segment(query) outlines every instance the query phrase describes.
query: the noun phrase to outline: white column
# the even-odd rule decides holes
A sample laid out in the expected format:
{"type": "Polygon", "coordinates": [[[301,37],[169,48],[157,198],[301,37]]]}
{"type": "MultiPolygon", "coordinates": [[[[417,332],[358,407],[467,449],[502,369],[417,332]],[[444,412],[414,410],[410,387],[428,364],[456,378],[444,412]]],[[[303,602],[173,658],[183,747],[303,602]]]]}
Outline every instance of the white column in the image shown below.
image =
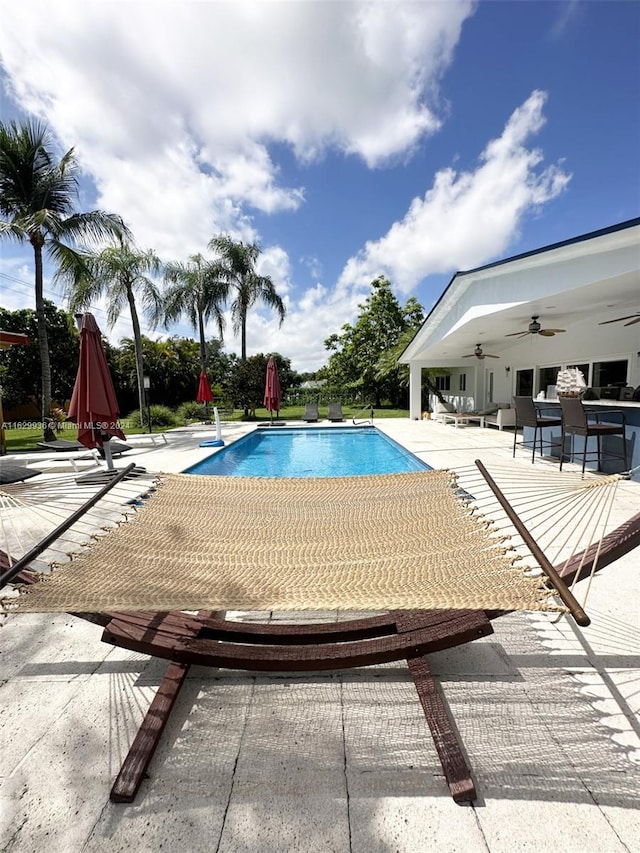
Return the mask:
{"type": "Polygon", "coordinates": [[[411,362],[410,365],[409,403],[410,408],[409,415],[411,419],[421,419],[422,415],[421,406],[422,365],[411,362]]]}

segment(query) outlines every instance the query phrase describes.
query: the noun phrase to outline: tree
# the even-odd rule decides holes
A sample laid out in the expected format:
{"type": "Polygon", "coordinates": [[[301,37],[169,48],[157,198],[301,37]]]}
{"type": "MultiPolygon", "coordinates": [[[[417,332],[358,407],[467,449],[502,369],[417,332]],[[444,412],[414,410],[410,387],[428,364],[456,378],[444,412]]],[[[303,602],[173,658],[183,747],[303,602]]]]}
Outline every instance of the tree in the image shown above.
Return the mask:
{"type": "MultiPolygon", "coordinates": [[[[38,399],[38,378],[41,374],[40,353],[37,336],[37,321],[34,309],[11,311],[0,308],[0,329],[28,335],[31,341],[29,345],[12,347],[0,353],[0,385],[4,404],[7,408],[38,399]]],[[[53,399],[62,404],[71,397],[77,372],[79,348],[79,338],[73,318],[70,314],[57,308],[50,300],[43,300],[46,324],[51,340],[50,346],[51,386],[53,399]]]]}
{"type": "Polygon", "coordinates": [[[164,280],[170,285],[164,296],[164,317],[165,325],[176,320],[185,315],[199,336],[201,371],[207,372],[207,352],[205,334],[205,323],[213,318],[216,322],[221,340],[223,338],[224,318],[222,307],[226,297],[226,287],[216,277],[217,266],[213,262],[205,260],[199,253],[190,257],[188,263],[170,262],[165,265],[164,280]]]}
{"type": "MultiPolygon", "coordinates": [[[[199,371],[199,353],[198,344],[193,340],[175,336],[164,340],[154,341],[143,335],[141,340],[145,369],[145,373],[150,378],[150,393],[152,401],[173,407],[194,399],[199,371]]],[[[134,387],[137,374],[135,341],[129,337],[121,340],[121,346],[114,351],[114,362],[116,366],[116,372],[129,387],[134,387]]]]}
{"type": "MultiPolygon", "coordinates": [[[[381,354],[395,347],[407,326],[407,322],[404,312],[392,291],[390,282],[381,275],[371,282],[372,292],[360,307],[361,312],[354,326],[348,324],[342,325],[341,334],[333,334],[325,340],[325,348],[332,352],[327,368],[327,379],[333,385],[347,386],[360,395],[363,401],[368,401],[379,407],[385,398],[396,406],[400,400],[400,386],[395,361],[393,369],[380,372],[377,367],[381,354]]],[[[412,303],[409,307],[410,314],[416,309],[412,303]]]]}
{"type": "MultiPolygon", "coordinates": [[[[405,306],[404,312],[406,327],[399,337],[395,346],[389,348],[381,354],[376,365],[376,378],[383,379],[391,375],[397,376],[398,386],[404,389],[408,388],[410,379],[408,365],[398,365],[398,359],[412,340],[424,319],[423,309],[414,297],[410,297],[405,306]]],[[[445,402],[444,398],[433,382],[434,378],[439,375],[447,375],[448,371],[437,368],[422,369],[422,377],[426,391],[422,387],[422,408],[427,409],[429,393],[434,394],[441,402],[445,402]]]]}
{"type": "Polygon", "coordinates": [[[152,250],[141,251],[122,237],[116,245],[107,247],[95,252],[85,251],[59,253],[59,268],[55,278],[64,281],[71,311],[85,310],[101,296],[106,295],[108,299],[107,323],[110,328],[114,326],[127,304],[131,317],[136,360],[136,380],[140,410],[144,410],[144,390],[143,385],[144,365],[141,330],[136,303],[136,292],[140,295],[143,312],[153,326],[162,318],[162,301],[158,288],[147,274],[160,275],[162,268],[161,262],[152,250]]]}
{"type": "MultiPolygon", "coordinates": [[[[243,408],[247,413],[263,406],[266,376],[266,370],[269,356],[261,353],[244,360],[237,360],[230,374],[225,390],[234,406],[243,408]]],[[[296,382],[297,376],[291,368],[290,360],[277,353],[273,354],[277,366],[283,399],[289,388],[296,382]]]]}
{"type": "Polygon", "coordinates": [[[110,236],[127,234],[121,218],[98,210],[84,213],[74,212],[78,196],[77,162],[72,148],[57,161],[52,149],[54,140],[46,125],[36,120],[19,124],[15,122],[0,123],[0,212],[3,218],[0,222],[0,236],[31,244],[34,254],[35,282],[35,310],[41,370],[41,408],[44,422],[50,413],[52,391],[49,343],[43,292],[43,251],[47,250],[54,259],[69,246],[81,241],[100,241],[110,236]]]}
{"type": "Polygon", "coordinates": [[[247,244],[233,241],[228,235],[218,235],[209,242],[209,249],[216,251],[219,256],[216,266],[216,274],[223,287],[225,298],[229,298],[230,290],[235,292],[231,305],[232,323],[234,334],[241,334],[241,361],[247,361],[246,335],[246,322],[249,309],[259,300],[276,311],[282,324],[286,314],[285,306],[270,277],[257,274],[255,266],[261,251],[257,244],[247,244]]]}

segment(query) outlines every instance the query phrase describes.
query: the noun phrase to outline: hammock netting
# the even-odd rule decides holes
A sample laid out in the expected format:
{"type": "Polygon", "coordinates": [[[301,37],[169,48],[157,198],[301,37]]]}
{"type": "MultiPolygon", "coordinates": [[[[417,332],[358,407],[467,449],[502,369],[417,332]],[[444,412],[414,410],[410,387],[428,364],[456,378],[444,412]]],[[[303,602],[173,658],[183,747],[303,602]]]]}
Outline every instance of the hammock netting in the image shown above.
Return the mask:
{"type": "Polygon", "coordinates": [[[471,496],[461,488],[455,475],[447,470],[347,478],[282,479],[167,475],[134,513],[95,538],[91,545],[15,598],[3,601],[6,608],[30,612],[168,610],[336,610],[442,609],[561,610],[532,559],[525,561],[487,517],[473,510],[471,496]]]}

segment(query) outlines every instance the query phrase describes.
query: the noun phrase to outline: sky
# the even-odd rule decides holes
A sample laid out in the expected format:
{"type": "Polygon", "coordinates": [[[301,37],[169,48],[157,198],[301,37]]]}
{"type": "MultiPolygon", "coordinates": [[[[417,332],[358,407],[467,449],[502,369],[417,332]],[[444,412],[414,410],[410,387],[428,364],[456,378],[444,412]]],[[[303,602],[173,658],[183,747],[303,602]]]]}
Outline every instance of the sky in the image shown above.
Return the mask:
{"type": "MultiPolygon", "coordinates": [[[[402,306],[413,295],[428,313],[456,271],[469,269],[634,218],[640,214],[640,3],[635,0],[511,0],[413,0],[253,0],[24,0],[4,5],[0,26],[2,121],[44,118],[63,152],[73,147],[82,170],[79,208],[120,214],[142,249],[154,249],[162,260],[184,261],[197,252],[207,256],[207,242],[219,232],[261,246],[259,272],[270,275],[288,310],[284,322],[259,303],[249,312],[247,354],[279,352],[300,372],[317,370],[329,360],[324,340],[355,320],[376,276],[386,276],[402,306]]],[[[0,245],[0,305],[11,310],[34,307],[31,246],[3,241],[0,245]]],[[[103,302],[91,306],[101,329],[115,343],[133,333],[127,313],[109,330],[103,302]]],[[[45,265],[45,297],[66,308],[50,262],[45,265]]],[[[153,331],[143,318],[143,334],[196,336],[186,323],[153,331]]],[[[224,350],[241,351],[228,321],[224,350]]]]}

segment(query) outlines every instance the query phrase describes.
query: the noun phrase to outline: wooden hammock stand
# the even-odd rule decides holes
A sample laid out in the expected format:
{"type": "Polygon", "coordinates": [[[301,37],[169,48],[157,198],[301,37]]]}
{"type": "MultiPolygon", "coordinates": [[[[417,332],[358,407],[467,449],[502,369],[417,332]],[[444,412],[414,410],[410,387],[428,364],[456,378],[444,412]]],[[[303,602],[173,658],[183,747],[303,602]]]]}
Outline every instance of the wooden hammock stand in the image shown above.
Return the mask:
{"type": "MultiPolygon", "coordinates": [[[[171,661],[110,792],[111,801],[132,803],[145,776],[164,729],[192,664],[260,672],[307,672],[335,670],[406,660],[453,799],[460,803],[476,800],[476,791],[457,731],[425,659],[427,655],[493,634],[492,621],[508,611],[465,610],[395,611],[382,615],[336,623],[306,624],[256,624],[229,621],[207,611],[192,615],[182,612],[73,613],[79,617],[104,626],[102,641],[127,649],[171,661]]],[[[640,513],[605,537],[599,545],[574,556],[562,569],[562,578],[548,562],[480,462],[476,462],[495,495],[531,549],[578,624],[589,625],[589,620],[565,584],[590,573],[596,555],[600,569],[640,544],[640,513]]],[[[9,574],[23,583],[37,583],[37,577],[23,568],[63,532],[60,527],[2,576],[5,584],[9,574]]],[[[92,505],[116,483],[117,479],[92,498],[92,505]]],[[[0,552],[0,567],[9,568],[8,558],[0,552]]],[[[74,522],[68,519],[65,530],[74,522]]]]}

